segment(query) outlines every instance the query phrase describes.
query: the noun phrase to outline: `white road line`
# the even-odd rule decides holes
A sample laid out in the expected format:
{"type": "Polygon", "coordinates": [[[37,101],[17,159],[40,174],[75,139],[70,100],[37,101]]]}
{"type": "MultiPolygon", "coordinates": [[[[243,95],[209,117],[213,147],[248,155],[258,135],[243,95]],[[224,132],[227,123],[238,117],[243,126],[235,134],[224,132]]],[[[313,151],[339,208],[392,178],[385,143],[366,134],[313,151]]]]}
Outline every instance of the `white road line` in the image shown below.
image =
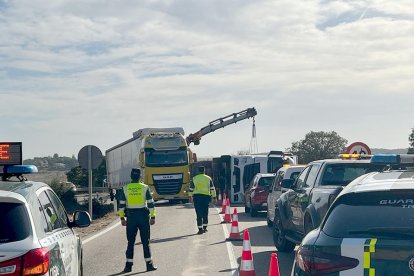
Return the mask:
{"type": "MultiPolygon", "coordinates": [[[[239,274],[238,269],[238,265],[233,249],[232,244],[230,241],[226,241],[226,246],[227,248],[230,264],[231,272],[232,276],[238,276],[239,274]]],[[[229,237],[229,233],[226,224],[222,224],[225,240],[229,237]]],[[[220,213],[221,210],[217,207],[215,205],[215,209],[217,210],[221,221],[223,221],[223,217],[220,213]]]]}
{"type": "Polygon", "coordinates": [[[110,231],[120,225],[121,223],[119,220],[118,222],[110,227],[105,229],[90,237],[84,240],[82,240],[82,244],[85,244],[102,235],[110,231]]]}

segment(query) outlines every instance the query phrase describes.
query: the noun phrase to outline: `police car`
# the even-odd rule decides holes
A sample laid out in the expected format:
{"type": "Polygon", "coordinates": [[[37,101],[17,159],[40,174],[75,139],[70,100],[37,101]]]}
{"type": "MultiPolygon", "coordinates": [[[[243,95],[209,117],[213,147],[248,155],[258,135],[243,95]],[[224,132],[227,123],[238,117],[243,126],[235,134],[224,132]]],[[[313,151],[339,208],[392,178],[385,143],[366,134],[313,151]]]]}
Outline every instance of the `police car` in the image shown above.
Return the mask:
{"type": "MultiPolygon", "coordinates": [[[[4,143],[0,143],[0,255],[0,276],[42,275],[60,276],[67,275],[82,275],[82,246],[78,235],[74,232],[73,227],[88,227],[91,221],[89,214],[83,211],[75,211],[73,221],[69,220],[64,207],[55,193],[47,184],[27,180],[24,175],[37,172],[36,166],[10,165],[14,157],[7,154],[10,148],[4,147],[4,143]]],[[[21,163],[21,159],[16,163],[21,163]]]]}
{"type": "Polygon", "coordinates": [[[319,228],[310,232],[296,249],[295,258],[292,275],[297,276],[307,275],[368,276],[414,275],[414,155],[374,155],[371,160],[372,163],[388,165],[388,169],[381,172],[374,172],[359,177],[349,184],[338,196],[331,206],[319,228]]]}

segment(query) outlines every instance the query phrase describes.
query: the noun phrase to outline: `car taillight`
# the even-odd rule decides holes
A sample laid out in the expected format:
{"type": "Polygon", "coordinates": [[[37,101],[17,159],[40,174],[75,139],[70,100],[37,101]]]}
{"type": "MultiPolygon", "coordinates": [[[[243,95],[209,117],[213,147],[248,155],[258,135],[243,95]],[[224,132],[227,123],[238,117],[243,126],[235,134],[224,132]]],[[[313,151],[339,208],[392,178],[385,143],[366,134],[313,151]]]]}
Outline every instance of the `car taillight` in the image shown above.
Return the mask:
{"type": "Polygon", "coordinates": [[[302,270],[312,275],[316,275],[337,272],[353,268],[358,266],[359,262],[357,259],[331,254],[319,252],[312,252],[311,250],[301,247],[300,246],[296,253],[295,259],[298,265],[302,270]]]}
{"type": "Polygon", "coordinates": [[[47,248],[41,248],[39,249],[35,249],[30,251],[26,254],[23,257],[23,275],[42,275],[47,273],[49,269],[49,252],[47,248]]]}
{"type": "Polygon", "coordinates": [[[17,258],[2,262],[0,262],[0,275],[13,276],[18,276],[20,275],[21,267],[21,257],[19,257],[17,258]]]}

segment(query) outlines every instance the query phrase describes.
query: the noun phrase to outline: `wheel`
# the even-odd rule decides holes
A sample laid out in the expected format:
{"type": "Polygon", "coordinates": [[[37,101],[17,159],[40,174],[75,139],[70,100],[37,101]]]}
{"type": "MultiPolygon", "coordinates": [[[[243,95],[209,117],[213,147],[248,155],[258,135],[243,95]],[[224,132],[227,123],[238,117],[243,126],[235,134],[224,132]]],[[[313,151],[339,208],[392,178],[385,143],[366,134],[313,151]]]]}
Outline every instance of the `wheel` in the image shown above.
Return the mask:
{"type": "Polygon", "coordinates": [[[245,213],[249,213],[250,212],[250,208],[248,207],[246,201],[245,203],[245,207],[244,205],[245,211],[245,213]]]}
{"type": "Polygon", "coordinates": [[[250,205],[250,213],[251,217],[256,217],[258,212],[253,206],[251,202],[250,205]]]}
{"type": "Polygon", "coordinates": [[[272,231],[274,244],[278,250],[278,251],[285,252],[292,252],[295,246],[295,244],[290,241],[286,239],[284,230],[280,219],[276,213],[275,215],[272,231]]]}
{"type": "Polygon", "coordinates": [[[273,223],[268,216],[267,214],[267,225],[268,227],[272,227],[273,225],[273,223]]]}
{"type": "Polygon", "coordinates": [[[304,224],[304,231],[305,236],[314,229],[315,229],[315,226],[314,228],[313,223],[309,216],[307,216],[304,224]]]}

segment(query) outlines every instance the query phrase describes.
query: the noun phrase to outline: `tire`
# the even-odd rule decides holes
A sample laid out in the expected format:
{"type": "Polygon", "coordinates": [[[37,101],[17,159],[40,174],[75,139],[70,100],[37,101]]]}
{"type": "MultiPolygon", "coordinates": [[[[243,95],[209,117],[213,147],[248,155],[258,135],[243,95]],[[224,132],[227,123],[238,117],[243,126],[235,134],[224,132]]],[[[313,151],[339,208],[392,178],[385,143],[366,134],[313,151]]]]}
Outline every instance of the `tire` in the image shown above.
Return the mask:
{"type": "Polygon", "coordinates": [[[268,216],[267,214],[267,225],[269,228],[273,226],[273,223],[268,216]]]}
{"type": "Polygon", "coordinates": [[[305,221],[304,228],[305,236],[310,232],[316,228],[314,227],[313,224],[312,220],[308,217],[310,216],[307,216],[305,221]]]}
{"type": "Polygon", "coordinates": [[[257,217],[258,212],[253,206],[251,202],[250,205],[250,213],[251,217],[257,217]]]}
{"type": "Polygon", "coordinates": [[[245,207],[244,205],[245,209],[245,213],[250,213],[250,208],[248,207],[246,201],[245,203],[245,207]]]}
{"type": "Polygon", "coordinates": [[[290,241],[286,239],[284,230],[280,219],[276,213],[275,216],[273,224],[272,233],[274,244],[278,251],[285,252],[292,252],[295,246],[295,244],[290,241]]]}

